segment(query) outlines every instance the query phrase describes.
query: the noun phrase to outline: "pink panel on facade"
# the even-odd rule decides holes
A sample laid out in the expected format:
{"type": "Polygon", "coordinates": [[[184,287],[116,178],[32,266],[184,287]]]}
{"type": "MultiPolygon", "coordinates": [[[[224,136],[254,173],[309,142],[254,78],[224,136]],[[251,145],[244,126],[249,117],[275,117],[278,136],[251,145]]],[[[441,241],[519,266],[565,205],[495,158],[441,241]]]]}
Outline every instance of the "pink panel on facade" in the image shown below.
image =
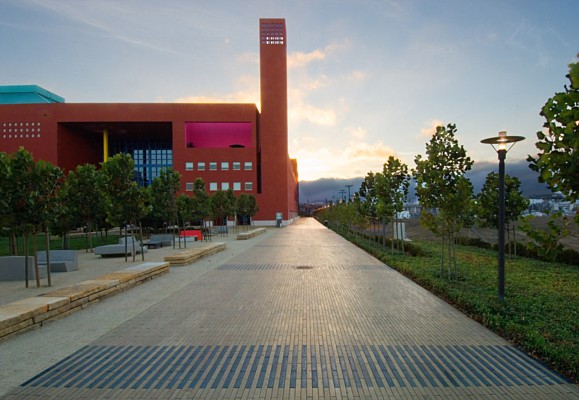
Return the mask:
{"type": "Polygon", "coordinates": [[[185,122],[185,136],[186,146],[192,148],[219,148],[242,147],[252,147],[252,122],[185,122]]]}

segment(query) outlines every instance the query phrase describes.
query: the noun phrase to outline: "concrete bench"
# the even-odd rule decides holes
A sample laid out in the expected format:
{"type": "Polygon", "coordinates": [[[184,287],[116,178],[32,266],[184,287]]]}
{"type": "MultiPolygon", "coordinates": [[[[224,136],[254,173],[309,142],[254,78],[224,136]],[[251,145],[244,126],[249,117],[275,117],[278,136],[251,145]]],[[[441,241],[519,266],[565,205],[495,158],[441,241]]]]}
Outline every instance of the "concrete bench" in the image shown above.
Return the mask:
{"type": "Polygon", "coordinates": [[[120,238],[118,244],[106,245],[95,247],[94,252],[95,255],[106,256],[130,255],[139,254],[142,252],[147,253],[147,248],[140,245],[137,240],[133,237],[129,237],[127,238],[120,238]]]}
{"type": "Polygon", "coordinates": [[[169,262],[171,266],[181,266],[190,264],[200,258],[216,253],[225,249],[225,243],[220,242],[218,243],[214,243],[202,245],[201,247],[197,247],[193,249],[184,250],[174,254],[170,255],[164,257],[164,261],[169,262]]]}
{"type": "MultiPolygon", "coordinates": [[[[74,271],[78,270],[78,254],[76,250],[49,250],[50,268],[51,272],[65,272],[74,271]]],[[[37,253],[38,261],[39,265],[47,265],[46,251],[40,251],[37,253]]]]}
{"type": "Polygon", "coordinates": [[[254,237],[258,235],[266,232],[268,230],[265,228],[256,228],[245,232],[239,233],[237,236],[237,240],[246,240],[254,237]]]}
{"type": "Polygon", "coordinates": [[[150,262],[133,266],[73,285],[57,289],[39,296],[29,298],[0,306],[0,340],[15,334],[39,327],[48,321],[64,317],[108,296],[155,277],[170,270],[168,262],[150,262]]]}
{"type": "Polygon", "coordinates": [[[172,246],[173,244],[174,239],[174,235],[172,234],[155,234],[151,235],[150,239],[145,242],[145,244],[148,248],[155,247],[163,247],[163,245],[172,246]]]}
{"type": "MultiPolygon", "coordinates": [[[[16,281],[25,280],[25,256],[6,256],[4,257],[0,257],[0,281],[16,281]]],[[[30,256],[28,258],[28,278],[31,280],[36,279],[34,264],[34,257],[30,256]]],[[[39,278],[46,278],[47,274],[47,270],[46,265],[39,265],[39,278]]]]}

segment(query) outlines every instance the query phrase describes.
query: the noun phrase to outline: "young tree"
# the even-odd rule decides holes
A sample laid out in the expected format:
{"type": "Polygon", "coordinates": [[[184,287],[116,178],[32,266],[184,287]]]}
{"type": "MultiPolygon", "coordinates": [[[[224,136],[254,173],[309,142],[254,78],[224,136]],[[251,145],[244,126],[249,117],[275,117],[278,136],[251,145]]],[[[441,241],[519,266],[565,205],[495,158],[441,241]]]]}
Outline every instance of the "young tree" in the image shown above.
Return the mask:
{"type": "Polygon", "coordinates": [[[10,166],[10,173],[8,177],[8,185],[11,189],[8,196],[11,202],[10,207],[12,214],[10,221],[12,224],[11,229],[13,233],[15,241],[17,235],[22,235],[24,240],[25,270],[25,285],[28,289],[29,283],[29,267],[28,263],[29,247],[29,236],[32,231],[32,228],[29,222],[30,212],[33,206],[33,201],[30,195],[35,166],[31,153],[21,148],[11,155],[10,166]]]}
{"type": "Polygon", "coordinates": [[[201,178],[197,178],[194,183],[193,219],[200,221],[205,229],[205,221],[211,214],[211,209],[210,198],[205,189],[205,183],[201,178]]]}
{"type": "Polygon", "coordinates": [[[412,171],[417,184],[416,193],[422,207],[421,223],[426,226],[434,233],[442,237],[441,269],[444,267],[445,245],[447,243],[448,257],[447,271],[450,277],[452,268],[456,271],[456,259],[454,253],[455,234],[459,231],[463,223],[472,199],[472,184],[464,175],[472,166],[474,162],[466,155],[466,151],[455,137],[456,127],[453,123],[446,126],[438,126],[435,133],[426,147],[426,159],[419,155],[415,157],[416,168],[412,171]]]}
{"type": "Polygon", "coordinates": [[[404,208],[404,204],[408,193],[410,178],[407,165],[402,162],[391,155],[383,166],[382,172],[375,175],[375,189],[377,200],[377,213],[383,217],[383,221],[385,226],[388,222],[392,222],[392,251],[394,251],[395,231],[397,228],[396,217],[397,213],[402,212],[404,208]]]}
{"type": "Polygon", "coordinates": [[[194,199],[186,194],[182,194],[177,197],[176,202],[177,212],[179,220],[183,222],[184,227],[187,223],[191,223],[194,218],[194,199]]]}
{"type": "Polygon", "coordinates": [[[11,186],[12,174],[11,157],[5,153],[0,153],[0,193],[3,193],[0,197],[0,227],[4,228],[0,233],[3,234],[7,233],[9,237],[9,250],[10,254],[16,254],[14,237],[12,229],[14,225],[14,214],[12,209],[13,203],[12,199],[13,191],[13,187],[11,186]]]}
{"type": "Polygon", "coordinates": [[[252,222],[251,219],[256,215],[259,210],[256,197],[252,194],[249,194],[248,201],[249,206],[250,226],[252,222]]]}
{"type": "Polygon", "coordinates": [[[51,286],[49,235],[48,228],[50,222],[54,220],[57,208],[58,194],[59,189],[62,183],[63,173],[61,169],[43,160],[39,160],[35,164],[33,171],[33,177],[31,181],[31,188],[30,197],[32,202],[29,210],[29,223],[32,229],[33,239],[33,244],[34,264],[37,286],[40,286],[37,249],[37,235],[40,231],[44,231],[45,235],[46,256],[47,266],[47,276],[48,286],[51,286]]]}
{"type": "MultiPolygon", "coordinates": [[[[138,188],[137,184],[133,181],[134,173],[134,162],[129,154],[124,154],[118,153],[107,161],[102,163],[103,185],[104,196],[107,200],[107,219],[111,224],[122,227],[125,226],[125,237],[126,235],[126,225],[130,223],[134,225],[138,221],[149,211],[146,208],[146,201],[147,197],[145,191],[138,188]]],[[[127,260],[126,251],[125,253],[125,260],[127,260]]]]}
{"type": "MultiPolygon", "coordinates": [[[[556,94],[548,100],[541,110],[540,115],[545,117],[544,127],[547,132],[537,132],[538,141],[535,145],[539,151],[536,157],[528,155],[529,167],[535,171],[539,172],[539,181],[546,183],[554,191],[560,191],[570,203],[579,200],[579,68],[579,62],[569,64],[570,71],[567,77],[570,81],[570,87],[565,86],[565,91],[556,94]]],[[[579,214],[575,214],[575,220],[579,224],[579,214]]]]}
{"type": "Polygon", "coordinates": [[[95,224],[99,217],[104,211],[105,207],[104,195],[101,190],[102,186],[101,183],[102,175],[95,165],[90,164],[78,165],[74,171],[70,171],[64,185],[64,190],[68,207],[73,214],[77,215],[85,227],[85,233],[88,243],[87,252],[92,252],[92,234],[95,224]]]}
{"type": "Polygon", "coordinates": [[[241,225],[246,225],[246,220],[248,223],[250,217],[249,210],[249,195],[245,193],[241,193],[243,194],[240,194],[237,200],[236,211],[237,215],[241,218],[241,225]]]}
{"type": "MultiPolygon", "coordinates": [[[[499,181],[497,173],[491,172],[487,176],[484,184],[480,192],[476,197],[477,201],[477,213],[481,226],[498,229],[499,220],[498,215],[498,187],[499,181]]],[[[529,205],[529,200],[524,197],[520,189],[521,181],[515,177],[511,177],[507,174],[505,177],[505,224],[508,232],[513,231],[513,237],[515,241],[515,256],[516,254],[516,235],[514,222],[516,222],[523,211],[527,209],[529,205]]]]}
{"type": "Polygon", "coordinates": [[[227,218],[233,214],[234,209],[234,205],[232,201],[232,196],[227,191],[218,190],[210,199],[211,209],[213,217],[221,224],[227,227],[227,218]]]}
{"type": "Polygon", "coordinates": [[[359,190],[355,196],[359,198],[359,212],[368,218],[374,228],[378,218],[377,207],[378,200],[375,187],[376,175],[372,172],[368,172],[363,182],[362,182],[359,190]]]}
{"type": "Polygon", "coordinates": [[[148,189],[150,194],[152,208],[151,213],[154,222],[162,224],[172,222],[178,225],[177,220],[177,212],[178,208],[176,202],[176,197],[180,187],[180,174],[171,168],[160,170],[159,176],[154,179],[148,189]]]}

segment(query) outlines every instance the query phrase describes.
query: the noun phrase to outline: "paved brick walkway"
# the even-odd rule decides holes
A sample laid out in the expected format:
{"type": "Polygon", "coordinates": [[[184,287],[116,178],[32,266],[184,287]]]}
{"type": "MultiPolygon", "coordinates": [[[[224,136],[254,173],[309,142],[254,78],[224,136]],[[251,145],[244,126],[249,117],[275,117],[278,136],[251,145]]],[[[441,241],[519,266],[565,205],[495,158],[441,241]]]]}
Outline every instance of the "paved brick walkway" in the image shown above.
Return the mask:
{"type": "Polygon", "coordinates": [[[220,398],[304,398],[371,398],[417,399],[444,398],[579,399],[578,388],[511,346],[499,337],[311,219],[302,219],[292,226],[279,230],[223,263],[217,263],[188,284],[22,384],[2,398],[85,399],[108,398],[139,399],[220,398]]]}

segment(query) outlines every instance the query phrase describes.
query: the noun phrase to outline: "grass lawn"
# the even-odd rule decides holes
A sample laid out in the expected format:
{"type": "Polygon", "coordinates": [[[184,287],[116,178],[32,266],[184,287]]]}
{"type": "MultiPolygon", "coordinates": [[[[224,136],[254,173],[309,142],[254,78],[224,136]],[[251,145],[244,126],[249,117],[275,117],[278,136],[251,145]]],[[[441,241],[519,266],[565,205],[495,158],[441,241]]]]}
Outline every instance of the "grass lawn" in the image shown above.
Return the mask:
{"type": "MultiPolygon", "coordinates": [[[[107,237],[93,234],[92,241],[93,248],[101,245],[118,243],[118,234],[109,234],[107,237]]],[[[76,250],[86,249],[88,246],[88,242],[83,234],[82,236],[69,237],[69,244],[68,248],[76,250]]],[[[9,256],[9,241],[7,237],[0,237],[0,256],[9,256]]],[[[53,250],[62,249],[62,241],[59,239],[51,239],[50,244],[50,249],[53,250]]],[[[37,236],[38,251],[45,250],[45,235],[43,234],[37,236]]],[[[19,255],[24,255],[24,246],[22,238],[18,238],[18,247],[19,255]]],[[[32,243],[32,238],[30,238],[29,247],[29,254],[33,256],[32,243]]]]}
{"type": "Polygon", "coordinates": [[[392,255],[391,250],[359,237],[344,235],[349,240],[453,305],[512,343],[574,382],[579,382],[579,267],[518,257],[505,262],[505,303],[498,302],[497,255],[496,251],[457,245],[458,278],[448,279],[446,272],[441,277],[440,266],[440,245],[433,242],[413,242],[412,246],[418,246],[424,255],[415,257],[401,254],[392,255]]]}

